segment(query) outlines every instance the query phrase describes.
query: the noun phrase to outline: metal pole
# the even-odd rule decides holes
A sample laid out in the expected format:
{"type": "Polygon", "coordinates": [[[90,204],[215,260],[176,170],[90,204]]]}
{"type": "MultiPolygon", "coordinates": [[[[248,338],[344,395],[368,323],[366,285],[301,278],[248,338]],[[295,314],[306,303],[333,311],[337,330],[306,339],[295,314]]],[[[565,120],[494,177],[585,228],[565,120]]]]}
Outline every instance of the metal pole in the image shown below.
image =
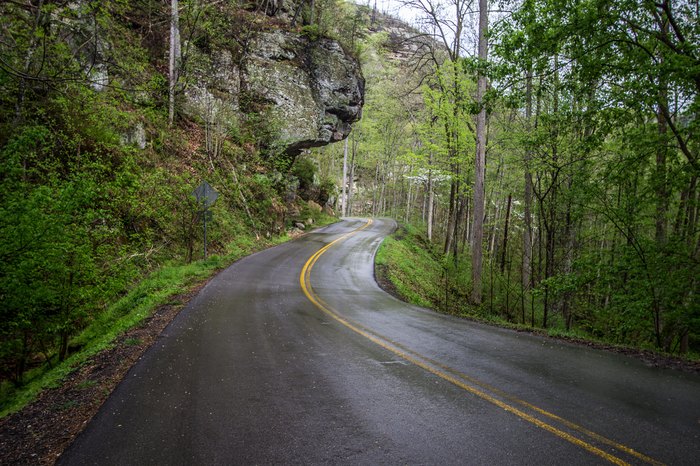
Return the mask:
{"type": "Polygon", "coordinates": [[[205,207],[204,212],[204,257],[205,261],[207,257],[207,226],[206,228],[207,222],[207,210],[205,207]]]}

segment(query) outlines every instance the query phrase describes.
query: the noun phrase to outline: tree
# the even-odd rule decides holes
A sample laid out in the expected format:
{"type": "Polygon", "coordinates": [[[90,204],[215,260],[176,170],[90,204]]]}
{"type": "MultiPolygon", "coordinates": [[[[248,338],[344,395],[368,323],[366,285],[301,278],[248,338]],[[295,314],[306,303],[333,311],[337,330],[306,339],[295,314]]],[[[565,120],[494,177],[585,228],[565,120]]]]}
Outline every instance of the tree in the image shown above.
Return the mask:
{"type": "Polygon", "coordinates": [[[478,49],[479,67],[476,102],[479,107],[476,126],[476,133],[477,143],[476,148],[472,232],[472,290],[471,299],[474,304],[480,304],[482,300],[481,282],[482,266],[483,231],[485,182],[486,126],[486,112],[485,97],[487,85],[487,79],[485,71],[488,48],[487,42],[488,26],[487,0],[479,0],[479,30],[478,49]]]}
{"type": "Polygon", "coordinates": [[[175,101],[176,87],[179,79],[181,52],[178,4],[178,0],[171,0],[170,30],[169,43],[169,66],[168,119],[169,125],[173,124],[175,112],[175,101]]]}

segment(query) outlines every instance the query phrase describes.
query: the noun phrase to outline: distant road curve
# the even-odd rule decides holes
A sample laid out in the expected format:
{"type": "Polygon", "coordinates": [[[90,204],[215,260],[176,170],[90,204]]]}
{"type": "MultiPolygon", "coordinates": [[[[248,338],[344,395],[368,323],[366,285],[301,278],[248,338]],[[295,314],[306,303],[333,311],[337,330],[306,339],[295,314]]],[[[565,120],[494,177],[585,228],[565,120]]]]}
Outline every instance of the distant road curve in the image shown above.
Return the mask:
{"type": "Polygon", "coordinates": [[[373,257],[380,243],[395,227],[393,220],[351,218],[239,261],[213,279],[182,312],[128,374],[89,425],[59,460],[61,464],[476,464],[696,464],[700,455],[700,376],[648,367],[635,359],[454,318],[402,303],[379,289],[374,280],[373,257]]]}

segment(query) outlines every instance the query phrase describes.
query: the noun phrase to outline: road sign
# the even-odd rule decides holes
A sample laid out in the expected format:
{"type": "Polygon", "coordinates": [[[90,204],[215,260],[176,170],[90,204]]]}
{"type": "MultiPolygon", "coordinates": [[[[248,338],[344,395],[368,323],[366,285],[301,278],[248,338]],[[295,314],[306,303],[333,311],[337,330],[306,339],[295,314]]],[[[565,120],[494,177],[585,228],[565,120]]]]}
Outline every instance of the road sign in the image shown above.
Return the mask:
{"type": "Polygon", "coordinates": [[[207,259],[207,221],[212,221],[212,213],[207,209],[214,204],[218,197],[218,193],[204,180],[193,192],[193,194],[202,208],[200,212],[203,221],[204,239],[203,243],[204,249],[204,258],[207,259]]]}
{"type": "Polygon", "coordinates": [[[219,194],[204,180],[193,192],[193,194],[199,203],[203,204],[205,210],[213,205],[217,199],[219,194]]]}

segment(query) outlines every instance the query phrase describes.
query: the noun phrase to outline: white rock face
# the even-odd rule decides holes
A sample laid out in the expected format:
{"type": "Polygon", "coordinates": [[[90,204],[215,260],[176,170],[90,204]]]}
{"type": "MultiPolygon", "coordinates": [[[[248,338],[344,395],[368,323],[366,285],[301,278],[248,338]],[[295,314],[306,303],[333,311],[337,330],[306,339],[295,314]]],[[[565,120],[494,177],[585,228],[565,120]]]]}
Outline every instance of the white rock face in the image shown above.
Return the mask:
{"type": "Polygon", "coordinates": [[[304,149],[324,145],[344,139],[351,132],[350,124],[360,119],[364,95],[364,82],[358,62],[346,53],[336,41],[324,38],[313,41],[302,35],[280,30],[258,34],[251,42],[241,73],[241,88],[249,100],[267,109],[279,132],[281,140],[288,154],[295,156],[304,149]]]}
{"type": "Polygon", "coordinates": [[[297,33],[281,30],[257,33],[248,43],[245,58],[239,62],[233,60],[229,51],[217,51],[207,54],[193,52],[189,64],[190,79],[184,91],[184,97],[180,110],[190,118],[200,121],[208,127],[232,125],[243,114],[254,113],[261,114],[278,139],[270,142],[281,148],[293,158],[304,149],[321,146],[344,139],[350,132],[352,123],[360,119],[364,95],[364,82],[358,61],[345,52],[338,42],[325,38],[314,40],[297,33]]]}
{"type": "Polygon", "coordinates": [[[234,64],[230,51],[216,51],[209,55],[204,55],[200,53],[193,53],[191,71],[193,79],[185,89],[182,110],[189,117],[200,120],[208,127],[212,126],[220,126],[224,127],[235,122],[238,111],[238,98],[240,90],[240,77],[238,67],[234,64]]]}
{"type": "Polygon", "coordinates": [[[121,143],[124,145],[134,145],[140,149],[145,149],[147,144],[147,137],[145,129],[143,123],[138,122],[135,126],[131,127],[127,132],[121,135],[121,143]]]}

